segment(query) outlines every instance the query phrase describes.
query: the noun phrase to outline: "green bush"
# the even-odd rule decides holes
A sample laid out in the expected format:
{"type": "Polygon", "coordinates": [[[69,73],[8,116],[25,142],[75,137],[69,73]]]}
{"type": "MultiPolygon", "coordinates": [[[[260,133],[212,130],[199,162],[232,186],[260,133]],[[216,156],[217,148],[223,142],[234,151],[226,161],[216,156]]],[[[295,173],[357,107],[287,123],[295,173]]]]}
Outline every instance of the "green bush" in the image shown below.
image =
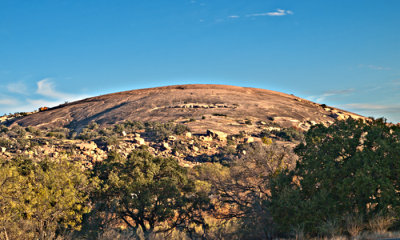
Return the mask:
{"type": "Polygon", "coordinates": [[[93,140],[99,138],[99,133],[97,128],[96,128],[87,127],[82,130],[82,132],[76,137],[83,140],[93,140]]]}
{"type": "Polygon", "coordinates": [[[368,123],[350,118],[345,121],[339,121],[328,127],[321,125],[313,126],[305,135],[305,142],[298,145],[295,150],[299,160],[295,169],[291,171],[282,173],[276,180],[272,187],[272,197],[271,208],[275,220],[280,226],[282,231],[287,232],[298,223],[304,223],[304,231],[311,235],[318,235],[322,223],[327,221],[328,219],[338,221],[349,215],[362,215],[365,224],[378,213],[389,214],[396,213],[397,217],[400,212],[400,154],[400,127],[387,125],[383,120],[378,120],[368,123]]]}
{"type": "Polygon", "coordinates": [[[87,175],[79,164],[69,162],[65,160],[54,161],[45,159],[37,162],[30,159],[24,159],[17,158],[7,161],[0,159],[0,233],[7,239],[56,239],[58,235],[66,229],[79,229],[83,214],[89,211],[88,201],[89,193],[96,184],[90,181],[87,175]]]}
{"type": "Polygon", "coordinates": [[[35,127],[29,126],[30,127],[26,127],[25,130],[30,133],[34,135],[35,136],[42,136],[43,134],[41,130],[35,127]]]}
{"type": "Polygon", "coordinates": [[[11,147],[13,143],[10,139],[2,137],[0,137],[0,147],[4,147],[8,149],[11,148],[11,147]]]}
{"type": "Polygon", "coordinates": [[[153,137],[158,141],[166,139],[168,136],[173,135],[181,135],[187,132],[191,130],[185,125],[180,124],[176,124],[172,122],[163,123],[159,122],[146,122],[145,125],[146,133],[150,134],[153,137]]]}
{"type": "Polygon", "coordinates": [[[282,139],[286,141],[302,141],[304,138],[304,133],[300,130],[292,127],[290,128],[283,128],[279,130],[271,130],[265,129],[261,131],[260,136],[263,137],[271,137],[271,135],[275,135],[277,137],[282,139]]]}

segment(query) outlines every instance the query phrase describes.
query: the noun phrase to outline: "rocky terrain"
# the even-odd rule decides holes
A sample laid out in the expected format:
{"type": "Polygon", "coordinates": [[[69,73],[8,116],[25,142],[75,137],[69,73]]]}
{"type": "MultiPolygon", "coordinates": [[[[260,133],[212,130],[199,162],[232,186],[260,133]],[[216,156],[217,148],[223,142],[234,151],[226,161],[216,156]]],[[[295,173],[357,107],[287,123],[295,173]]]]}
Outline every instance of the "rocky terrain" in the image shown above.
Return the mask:
{"type": "Polygon", "coordinates": [[[17,113],[0,117],[3,126],[0,156],[8,158],[18,155],[24,155],[30,158],[57,157],[67,157],[84,162],[90,167],[95,162],[104,160],[109,152],[114,151],[126,156],[135,148],[145,147],[154,154],[167,157],[171,156],[177,158],[182,165],[191,166],[203,162],[223,161],[223,155],[230,151],[236,154],[244,154],[237,146],[254,142],[269,144],[274,142],[291,148],[301,140],[303,131],[318,123],[329,125],[335,121],[350,118],[364,118],[364,117],[332,107],[318,104],[295,96],[268,90],[220,85],[181,85],[129,91],[105,95],[65,104],[43,111],[36,111],[28,113],[17,113]],[[161,131],[165,135],[155,137],[151,128],[161,131]],[[185,131],[174,131],[175,126],[179,126],[185,131]],[[154,122],[161,123],[157,125],[145,125],[154,122]]]}
{"type": "MultiPolygon", "coordinates": [[[[197,211],[188,210],[187,219],[203,225],[195,226],[199,235],[208,233],[209,239],[242,239],[230,236],[264,236],[252,239],[267,239],[265,230],[276,224],[288,228],[272,228],[268,234],[281,234],[291,239],[293,226],[303,223],[308,217],[316,222],[310,223],[309,237],[317,234],[332,235],[325,231],[325,222],[313,213],[326,209],[310,201],[306,185],[300,187],[302,174],[315,174],[323,180],[330,176],[326,185],[315,184],[316,188],[323,186],[331,188],[333,182],[340,185],[344,181],[334,181],[340,175],[347,179],[358,176],[359,171],[364,165],[365,174],[360,175],[365,184],[369,188],[371,166],[378,166],[373,161],[387,164],[383,168],[377,167],[378,175],[394,166],[391,162],[398,154],[398,128],[382,119],[370,120],[362,116],[322,104],[313,103],[295,96],[267,90],[217,85],[182,85],[130,91],[100,96],[65,104],[52,108],[43,107],[33,112],[16,113],[0,117],[0,157],[4,178],[11,174],[18,175],[21,182],[3,188],[3,196],[9,196],[9,191],[25,185],[27,180],[33,181],[30,186],[43,186],[37,183],[43,180],[47,184],[39,190],[33,188],[29,196],[36,196],[48,210],[55,204],[41,195],[46,190],[57,199],[63,196],[54,184],[68,182],[74,174],[86,173],[93,178],[93,186],[88,186],[77,195],[86,193],[93,197],[86,204],[92,208],[88,216],[90,220],[82,223],[83,227],[94,225],[74,234],[96,234],[92,236],[114,234],[116,239],[125,234],[133,236],[127,225],[139,234],[134,217],[127,222],[112,211],[123,208],[108,207],[107,203],[124,204],[126,199],[133,203],[155,199],[155,207],[174,186],[165,184],[191,183],[175,194],[189,203],[180,209],[195,205],[197,211]],[[303,213],[292,215],[298,220],[291,222],[287,220],[287,212],[295,212],[302,208],[303,213]],[[340,165],[345,170],[355,171],[342,174],[337,172],[340,165]],[[387,152],[389,161],[379,161],[387,152]],[[63,173],[68,181],[57,181],[63,173]],[[304,171],[298,166],[317,168],[304,171]],[[148,199],[141,197],[148,193],[153,194],[148,199]],[[110,220],[114,222],[107,226],[102,223],[110,220]],[[313,164],[296,164],[311,160],[313,164]],[[357,164],[343,164],[354,160],[357,164]],[[169,176],[180,180],[167,180],[169,176]],[[97,230],[104,226],[104,233],[97,230]],[[318,224],[318,232],[312,229],[318,224]],[[97,221],[105,216],[106,221],[97,221]],[[376,136],[386,137],[385,141],[376,136]],[[68,166],[76,166],[73,171],[68,166]],[[317,207],[310,211],[309,206],[317,207]],[[384,147],[385,154],[380,153],[384,147]],[[309,201],[307,205],[300,204],[309,201]]],[[[367,234],[371,235],[378,231],[372,221],[381,221],[381,215],[371,215],[367,234]]],[[[18,199],[18,206],[30,203],[17,191],[12,191],[15,197],[2,199],[18,199]]],[[[340,221],[340,230],[332,229],[342,234],[344,228],[351,236],[360,234],[350,232],[346,221],[340,221]]],[[[348,203],[348,197],[359,189],[359,185],[355,185],[355,190],[342,187],[337,189],[347,189],[349,194],[342,194],[344,203],[348,203]]],[[[27,222],[23,213],[19,225],[11,218],[9,229],[27,222]]],[[[72,190],[86,181],[81,175],[76,185],[71,185],[72,190]]],[[[175,214],[169,220],[160,222],[157,228],[175,219],[175,214]]],[[[159,231],[150,225],[141,227],[150,231],[159,231]]],[[[175,227],[175,233],[187,234],[182,229],[175,227]]],[[[336,219],[345,219],[347,209],[336,219]]],[[[181,222],[187,227],[194,226],[192,222],[181,222]]],[[[158,212],[145,215],[158,218],[158,212]]],[[[390,216],[386,229],[394,222],[390,216]]],[[[392,179],[396,179],[398,171],[394,170],[392,179]]],[[[328,200],[322,193],[320,202],[328,200]]],[[[327,198],[333,207],[339,205],[327,198]]],[[[171,200],[168,196],[165,204],[170,205],[171,200]]]]}
{"type": "Polygon", "coordinates": [[[221,85],[197,85],[180,85],[137,90],[127,91],[99,96],[61,105],[44,111],[10,119],[4,116],[2,120],[6,125],[35,126],[41,128],[65,127],[75,131],[79,132],[88,124],[93,121],[102,126],[108,126],[128,120],[147,121],[170,121],[183,124],[191,128],[192,132],[205,134],[207,129],[213,129],[235,135],[241,131],[254,132],[262,130],[264,126],[273,123],[282,127],[294,127],[306,130],[312,125],[317,123],[330,124],[337,119],[345,119],[349,117],[358,118],[362,116],[332,107],[315,103],[295,96],[269,90],[221,85]]]}

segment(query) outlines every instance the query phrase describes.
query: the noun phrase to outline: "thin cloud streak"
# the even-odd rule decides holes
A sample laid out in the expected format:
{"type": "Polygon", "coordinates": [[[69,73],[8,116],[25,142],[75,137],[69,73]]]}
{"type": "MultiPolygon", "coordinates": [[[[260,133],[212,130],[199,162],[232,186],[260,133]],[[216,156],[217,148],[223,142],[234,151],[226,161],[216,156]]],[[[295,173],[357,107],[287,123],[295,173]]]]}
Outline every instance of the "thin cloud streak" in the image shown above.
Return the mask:
{"type": "Polygon", "coordinates": [[[7,85],[7,90],[12,93],[25,94],[27,94],[28,90],[27,92],[27,87],[24,83],[20,82],[16,83],[11,83],[7,85]]]}
{"type": "Polygon", "coordinates": [[[277,9],[277,10],[273,12],[257,13],[249,14],[245,16],[249,17],[253,17],[266,16],[280,16],[293,15],[293,12],[290,10],[277,9]]]}
{"type": "Polygon", "coordinates": [[[348,95],[354,92],[354,89],[345,89],[343,90],[335,90],[327,91],[319,95],[316,95],[307,97],[307,99],[310,99],[311,101],[320,102],[325,100],[326,98],[334,96],[343,95],[348,95]]]}
{"type": "Polygon", "coordinates": [[[357,110],[377,111],[394,112],[399,112],[400,110],[400,105],[386,105],[376,104],[358,103],[350,103],[352,104],[348,104],[342,105],[345,107],[357,110]]]}
{"type": "Polygon", "coordinates": [[[83,95],[68,94],[66,93],[60,92],[55,89],[54,84],[48,77],[37,82],[37,89],[36,93],[44,97],[50,98],[54,100],[40,99],[27,99],[26,101],[32,105],[39,106],[45,106],[43,105],[50,106],[54,106],[58,104],[60,104],[66,101],[74,101],[86,98],[89,96],[83,95]]]}
{"type": "Polygon", "coordinates": [[[60,92],[59,92],[54,89],[54,85],[48,77],[37,82],[37,89],[36,93],[43,96],[48,97],[55,99],[66,99],[71,97],[72,95],[67,94],[60,92]]]}
{"type": "Polygon", "coordinates": [[[0,99],[0,105],[9,105],[7,106],[13,105],[17,105],[19,103],[18,100],[11,98],[4,98],[0,99]]]}
{"type": "Polygon", "coordinates": [[[359,64],[358,67],[361,68],[367,68],[371,70],[384,71],[388,71],[392,69],[389,67],[382,66],[378,65],[374,65],[370,64],[369,65],[359,64]]]}
{"type": "Polygon", "coordinates": [[[11,84],[7,85],[7,90],[11,93],[17,93],[22,94],[18,99],[12,98],[5,95],[0,95],[0,112],[13,112],[28,111],[32,111],[41,107],[45,106],[49,107],[53,107],[63,103],[68,102],[79,100],[90,97],[86,95],[82,95],[70,94],[58,91],[55,89],[55,85],[50,78],[46,78],[37,82],[37,87],[36,91],[25,91],[26,87],[25,85],[21,83],[11,84]],[[21,89],[17,90],[19,86],[21,89]]]}
{"type": "MultiPolygon", "coordinates": [[[[260,13],[253,13],[245,15],[245,17],[259,17],[268,16],[273,17],[280,16],[293,15],[294,13],[293,11],[289,10],[277,9],[276,11],[260,13]]],[[[240,17],[242,16],[236,15],[231,15],[227,17],[233,19],[241,18],[240,17]]]]}

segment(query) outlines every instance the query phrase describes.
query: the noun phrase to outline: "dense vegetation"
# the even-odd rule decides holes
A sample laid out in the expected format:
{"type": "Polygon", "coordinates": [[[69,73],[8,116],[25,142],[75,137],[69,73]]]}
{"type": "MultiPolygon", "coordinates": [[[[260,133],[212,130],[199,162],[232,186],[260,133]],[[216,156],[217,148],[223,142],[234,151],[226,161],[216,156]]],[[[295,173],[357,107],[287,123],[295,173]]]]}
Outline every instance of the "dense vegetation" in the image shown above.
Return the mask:
{"type": "Polygon", "coordinates": [[[281,231],[286,232],[300,224],[305,233],[312,235],[323,234],[337,234],[341,231],[346,232],[351,235],[357,235],[355,228],[359,231],[368,226],[372,230],[385,231],[398,219],[400,208],[400,130],[398,126],[389,126],[381,119],[368,124],[351,119],[346,121],[339,121],[330,127],[316,126],[306,133],[305,142],[298,145],[294,152],[300,157],[296,168],[282,173],[277,178],[272,186],[273,197],[271,203],[271,208],[275,220],[281,231]],[[374,226],[374,221],[380,218],[387,223],[381,223],[382,226],[374,226]]]}
{"type": "MultiPolygon", "coordinates": [[[[381,120],[366,122],[351,119],[339,121],[328,127],[321,125],[314,126],[304,135],[295,129],[286,129],[272,133],[282,139],[293,139],[301,141],[294,150],[275,145],[266,132],[262,133],[263,139],[261,143],[245,143],[237,145],[230,143],[207,161],[192,168],[182,167],[175,158],[154,156],[144,147],[134,150],[126,157],[112,150],[106,159],[96,163],[90,168],[85,167],[78,161],[62,157],[40,158],[15,157],[0,160],[0,239],[213,239],[258,239],[347,236],[356,237],[362,234],[382,234],[387,230],[398,231],[400,225],[400,129],[381,120]]],[[[0,126],[0,146],[10,149],[29,150],[35,145],[45,144],[38,140],[25,138],[26,134],[57,139],[63,138],[93,140],[108,144],[118,145],[118,135],[140,131],[147,137],[161,141],[173,134],[178,135],[189,131],[185,126],[166,123],[125,122],[106,129],[100,129],[97,124],[91,123],[78,135],[61,128],[45,132],[34,128],[0,126]]]]}

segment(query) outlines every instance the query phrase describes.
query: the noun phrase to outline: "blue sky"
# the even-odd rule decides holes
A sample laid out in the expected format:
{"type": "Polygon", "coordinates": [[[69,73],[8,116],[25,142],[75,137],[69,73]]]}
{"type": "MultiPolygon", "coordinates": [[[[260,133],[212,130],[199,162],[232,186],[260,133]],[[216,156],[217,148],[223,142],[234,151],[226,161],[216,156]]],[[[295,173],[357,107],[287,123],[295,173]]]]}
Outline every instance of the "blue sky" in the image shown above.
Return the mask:
{"type": "Polygon", "coordinates": [[[0,0],[0,114],[21,111],[29,111],[42,106],[50,106],[91,96],[126,90],[175,84],[212,83],[262,88],[280,91],[348,110],[368,116],[384,117],[393,122],[400,122],[400,0],[186,0],[113,1],[109,0],[50,0],[46,1],[0,0]]]}

